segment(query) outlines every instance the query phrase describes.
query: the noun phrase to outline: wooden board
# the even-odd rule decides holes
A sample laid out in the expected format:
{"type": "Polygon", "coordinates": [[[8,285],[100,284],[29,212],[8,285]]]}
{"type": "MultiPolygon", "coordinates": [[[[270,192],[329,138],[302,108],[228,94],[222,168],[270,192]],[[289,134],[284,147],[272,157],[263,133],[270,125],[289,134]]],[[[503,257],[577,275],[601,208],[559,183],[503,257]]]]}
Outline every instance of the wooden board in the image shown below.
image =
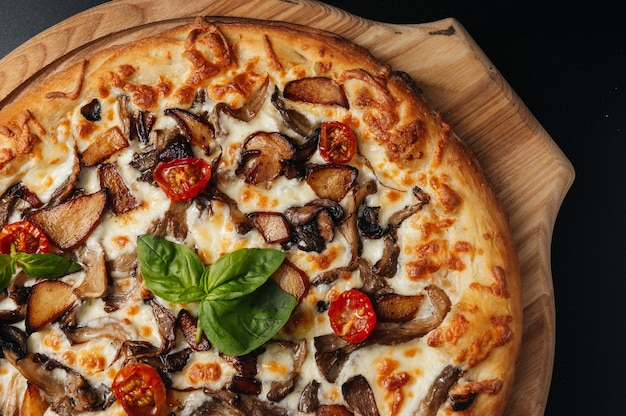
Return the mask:
{"type": "Polygon", "coordinates": [[[555,218],[565,195],[574,180],[574,170],[570,163],[458,21],[450,19],[420,25],[390,25],[362,19],[330,6],[309,0],[173,0],[157,2],[150,0],[115,0],[74,16],[36,36],[0,61],[0,105],[19,93],[21,84],[41,77],[102,47],[117,44],[156,32],[198,15],[238,16],[289,21],[335,32],[365,47],[395,69],[408,72],[422,87],[426,97],[472,148],[499,195],[509,216],[521,263],[524,312],[523,344],[517,367],[514,389],[506,411],[507,415],[543,415],[548,395],[553,365],[555,341],[555,310],[550,261],[550,245],[555,218]]]}

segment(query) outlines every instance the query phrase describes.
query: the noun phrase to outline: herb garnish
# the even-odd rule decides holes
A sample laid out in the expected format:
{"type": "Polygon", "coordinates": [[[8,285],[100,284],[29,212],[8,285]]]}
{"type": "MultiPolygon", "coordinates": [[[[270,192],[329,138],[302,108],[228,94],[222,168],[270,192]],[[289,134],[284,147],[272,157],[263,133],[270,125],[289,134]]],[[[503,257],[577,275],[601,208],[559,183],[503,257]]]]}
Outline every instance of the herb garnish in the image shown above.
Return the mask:
{"type": "Polygon", "coordinates": [[[141,274],[147,287],[157,296],[174,303],[199,302],[198,324],[209,340],[223,353],[232,356],[240,356],[252,351],[271,339],[284,325],[297,305],[295,297],[282,290],[270,277],[283,262],[285,255],[282,251],[265,248],[243,248],[223,256],[206,268],[197,254],[186,246],[152,235],[139,236],[137,250],[141,274]]]}
{"type": "Polygon", "coordinates": [[[0,291],[8,287],[13,276],[16,273],[18,266],[27,274],[35,278],[52,279],[64,276],[75,272],[81,269],[80,265],[64,257],[50,253],[38,253],[32,254],[13,251],[9,254],[0,254],[0,291]]]}

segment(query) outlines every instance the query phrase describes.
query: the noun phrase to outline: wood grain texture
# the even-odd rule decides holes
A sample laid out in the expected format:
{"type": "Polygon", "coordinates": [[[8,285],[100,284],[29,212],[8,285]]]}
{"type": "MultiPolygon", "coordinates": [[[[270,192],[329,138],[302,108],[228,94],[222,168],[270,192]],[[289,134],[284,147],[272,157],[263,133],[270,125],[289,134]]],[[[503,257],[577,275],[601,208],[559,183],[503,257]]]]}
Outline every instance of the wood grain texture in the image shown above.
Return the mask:
{"type": "Polygon", "coordinates": [[[454,128],[456,132],[473,150],[500,198],[509,217],[521,264],[524,313],[524,334],[513,393],[506,411],[507,415],[544,415],[553,367],[556,321],[550,261],[550,247],[554,223],[560,206],[574,179],[574,168],[461,25],[453,19],[418,25],[390,25],[362,19],[327,5],[308,0],[201,0],[189,1],[117,0],[83,12],[43,32],[15,50],[0,62],[0,104],[19,94],[21,84],[34,81],[103,47],[125,42],[178,24],[180,19],[189,19],[199,15],[232,16],[289,21],[335,32],[367,48],[376,56],[396,69],[408,72],[423,89],[425,96],[454,128]]]}

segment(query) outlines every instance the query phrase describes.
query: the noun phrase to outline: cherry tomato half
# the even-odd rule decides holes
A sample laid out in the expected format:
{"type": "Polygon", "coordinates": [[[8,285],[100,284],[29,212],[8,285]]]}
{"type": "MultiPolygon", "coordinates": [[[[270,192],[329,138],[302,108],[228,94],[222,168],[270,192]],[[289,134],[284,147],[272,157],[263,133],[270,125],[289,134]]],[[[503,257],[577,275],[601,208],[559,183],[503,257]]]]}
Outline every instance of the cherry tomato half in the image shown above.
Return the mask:
{"type": "Polygon", "coordinates": [[[319,147],[321,156],[329,163],[347,163],[353,158],[356,153],[357,148],[356,137],[352,129],[343,123],[336,121],[331,122],[326,122],[322,123],[320,132],[319,147]]]}
{"type": "Polygon", "coordinates": [[[20,221],[6,225],[0,232],[0,253],[5,254],[10,254],[12,245],[16,252],[21,252],[30,254],[37,253],[48,253],[50,249],[49,241],[45,234],[35,225],[28,221],[20,221]]]}
{"type": "Polygon", "coordinates": [[[331,327],[335,333],[350,343],[358,343],[364,341],[372,332],[377,322],[377,318],[371,301],[366,294],[357,289],[351,289],[341,293],[329,306],[328,313],[331,327]]]}
{"type": "Polygon", "coordinates": [[[129,416],[161,416],[165,414],[166,406],[166,388],[159,374],[155,368],[147,364],[141,363],[133,363],[122,368],[117,374],[112,384],[112,388],[113,392],[129,416]]]}
{"type": "Polygon", "coordinates": [[[190,157],[180,158],[169,161],[160,162],[157,166],[154,172],[154,179],[172,201],[187,201],[197,196],[200,192],[204,190],[210,180],[212,168],[210,164],[203,159],[190,157]]]}

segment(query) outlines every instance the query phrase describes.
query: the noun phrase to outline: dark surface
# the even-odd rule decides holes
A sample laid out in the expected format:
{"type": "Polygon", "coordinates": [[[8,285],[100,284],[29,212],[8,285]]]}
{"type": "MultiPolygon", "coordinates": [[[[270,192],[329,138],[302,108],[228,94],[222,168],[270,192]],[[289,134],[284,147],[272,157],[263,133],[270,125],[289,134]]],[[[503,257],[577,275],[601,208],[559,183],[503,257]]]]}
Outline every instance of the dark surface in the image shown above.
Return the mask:
{"type": "MultiPolygon", "coordinates": [[[[548,6],[548,0],[540,3],[499,1],[481,2],[432,0],[428,2],[413,0],[359,1],[329,0],[328,3],[365,18],[391,23],[420,23],[453,17],[462,24],[574,165],[577,177],[562,206],[554,231],[552,253],[552,264],[557,313],[557,342],[552,384],[546,415],[591,415],[623,413],[624,376],[626,368],[623,358],[622,332],[625,327],[624,296],[626,289],[626,273],[621,266],[626,246],[626,192],[623,168],[626,164],[626,30],[623,15],[607,2],[592,2],[574,6],[548,6]]],[[[0,10],[0,57],[41,31],[80,11],[103,2],[94,0],[3,0],[0,10]]]]}

